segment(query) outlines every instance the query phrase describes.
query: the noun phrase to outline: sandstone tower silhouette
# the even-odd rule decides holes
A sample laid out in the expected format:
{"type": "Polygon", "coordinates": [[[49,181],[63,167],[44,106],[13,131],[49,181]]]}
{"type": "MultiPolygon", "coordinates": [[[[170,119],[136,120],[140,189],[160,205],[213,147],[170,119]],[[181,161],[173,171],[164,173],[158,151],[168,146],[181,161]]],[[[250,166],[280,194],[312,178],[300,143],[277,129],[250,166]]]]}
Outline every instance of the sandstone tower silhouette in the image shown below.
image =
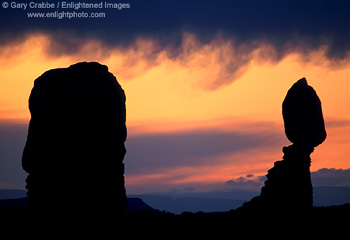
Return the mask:
{"type": "Polygon", "coordinates": [[[303,211],[311,208],[313,204],[313,195],[310,171],[311,160],[310,155],[314,150],[314,148],[323,142],[326,138],[326,133],[320,100],[312,87],[308,85],[306,79],[302,78],[295,83],[290,89],[287,94],[282,105],[282,111],[284,122],[286,136],[293,144],[287,147],[283,147],[284,156],[282,161],[276,161],[273,168],[270,169],[266,175],[267,179],[261,190],[261,194],[248,202],[244,203],[241,209],[252,209],[259,210],[263,209],[270,212],[303,211]]]}
{"type": "Polygon", "coordinates": [[[114,76],[108,71],[108,67],[95,62],[81,62],[66,68],[49,70],[35,80],[29,99],[29,106],[31,117],[26,144],[23,152],[22,165],[25,171],[29,174],[27,178],[28,200],[28,207],[32,209],[106,209],[124,213],[127,207],[126,195],[124,183],[124,166],[123,161],[126,150],[124,144],[127,136],[127,132],[125,123],[126,119],[125,96],[124,92],[114,76]]]}

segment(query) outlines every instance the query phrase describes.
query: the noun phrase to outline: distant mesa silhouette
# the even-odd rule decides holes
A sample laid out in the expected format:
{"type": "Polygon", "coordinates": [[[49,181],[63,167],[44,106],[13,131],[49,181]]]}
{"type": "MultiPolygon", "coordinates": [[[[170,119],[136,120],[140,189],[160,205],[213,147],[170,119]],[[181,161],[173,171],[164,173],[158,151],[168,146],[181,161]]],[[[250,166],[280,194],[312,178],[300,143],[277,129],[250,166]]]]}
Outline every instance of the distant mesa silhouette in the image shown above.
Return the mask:
{"type": "Polygon", "coordinates": [[[283,147],[284,156],[282,161],[276,161],[273,168],[270,169],[266,175],[267,179],[261,190],[261,194],[248,202],[244,203],[240,210],[255,209],[276,212],[280,211],[282,212],[291,211],[295,212],[302,211],[309,209],[313,206],[313,195],[310,171],[310,166],[311,162],[310,155],[313,151],[315,147],[322,143],[326,138],[326,133],[320,100],[312,87],[308,85],[306,79],[302,78],[293,85],[288,92],[282,105],[282,112],[284,121],[286,137],[294,144],[287,147],[283,147]]]}
{"type": "Polygon", "coordinates": [[[22,165],[25,171],[29,174],[26,180],[28,192],[28,208],[35,209],[55,208],[60,209],[106,209],[124,213],[127,207],[126,193],[124,183],[124,166],[123,161],[126,150],[124,145],[127,135],[126,122],[125,94],[115,77],[108,71],[108,67],[95,62],[81,62],[66,68],[49,70],[35,80],[29,99],[29,106],[31,117],[26,144],[23,152],[22,165]]]}

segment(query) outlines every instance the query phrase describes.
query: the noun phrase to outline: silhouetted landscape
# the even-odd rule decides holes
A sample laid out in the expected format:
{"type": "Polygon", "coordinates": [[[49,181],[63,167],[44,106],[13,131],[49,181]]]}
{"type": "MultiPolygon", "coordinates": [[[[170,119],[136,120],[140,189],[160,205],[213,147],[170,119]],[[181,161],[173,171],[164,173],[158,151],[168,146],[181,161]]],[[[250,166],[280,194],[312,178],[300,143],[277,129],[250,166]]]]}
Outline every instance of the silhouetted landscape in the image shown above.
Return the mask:
{"type": "Polygon", "coordinates": [[[125,93],[115,78],[109,71],[107,67],[98,63],[90,63],[82,62],[65,69],[55,69],[46,72],[35,81],[29,100],[29,107],[31,114],[27,140],[23,153],[23,168],[29,174],[27,180],[27,198],[19,197],[23,192],[2,192],[5,196],[0,202],[0,211],[7,224],[35,229],[48,227],[52,231],[69,231],[73,225],[78,223],[89,228],[114,234],[119,231],[128,231],[129,236],[146,235],[159,236],[164,233],[177,235],[190,234],[205,236],[209,233],[217,235],[236,234],[260,235],[262,229],[277,231],[290,231],[292,235],[298,233],[314,234],[314,228],[326,227],[329,234],[334,227],[345,231],[343,221],[350,213],[350,203],[337,206],[315,207],[315,196],[318,202],[326,194],[336,194],[336,188],[320,188],[313,191],[310,172],[311,159],[310,155],[326,138],[326,133],[320,100],[315,91],[303,78],[296,82],[288,92],[282,106],[285,132],[292,145],[283,148],[283,160],[275,162],[273,167],[268,172],[259,196],[248,195],[252,200],[211,198],[202,195],[173,198],[165,196],[147,195],[126,197],[123,160],[125,155],[126,125],[125,93]],[[179,206],[183,203],[187,206],[193,205],[192,212],[183,212],[175,208],[171,209],[171,204],[179,206]],[[205,206],[219,204],[223,210],[212,211],[205,206]],[[165,205],[161,206],[162,200],[165,205]]]}
{"type": "Polygon", "coordinates": [[[117,232],[121,230],[126,231],[129,237],[143,237],[147,236],[158,237],[164,237],[164,234],[179,237],[188,236],[206,236],[227,237],[227,234],[233,234],[236,236],[242,236],[257,237],[262,235],[263,229],[274,229],[275,234],[284,234],[288,233],[288,236],[298,236],[302,234],[309,237],[340,237],[348,231],[347,219],[350,213],[350,204],[345,204],[337,206],[321,207],[312,207],[310,211],[306,214],[291,215],[287,212],[281,212],[277,215],[262,215],[257,212],[240,211],[234,210],[223,212],[214,212],[206,213],[201,211],[197,212],[184,212],[180,214],[176,214],[169,212],[156,210],[146,204],[139,198],[132,198],[128,199],[128,204],[131,209],[126,214],[122,223],[111,220],[101,221],[100,215],[92,215],[96,219],[87,223],[81,220],[79,223],[84,225],[83,232],[80,232],[82,227],[76,226],[71,221],[72,215],[68,215],[64,218],[59,214],[60,220],[56,220],[57,214],[51,208],[47,209],[47,213],[51,217],[42,222],[35,221],[27,222],[28,215],[31,211],[25,208],[20,208],[20,204],[25,204],[25,198],[12,200],[4,200],[0,201],[1,225],[7,228],[2,232],[6,232],[10,229],[26,229],[34,235],[41,234],[52,234],[58,231],[57,236],[76,233],[80,236],[90,236],[90,234],[97,234],[98,236],[117,232]],[[106,222],[110,222],[106,231],[106,222]],[[9,205],[5,205],[11,202],[13,202],[9,205]]]}
{"type": "MultiPolygon", "coordinates": [[[[243,203],[260,194],[259,192],[251,191],[234,191],[230,192],[221,192],[177,193],[160,193],[134,194],[128,195],[128,199],[141,199],[143,203],[140,202],[128,203],[128,212],[136,210],[146,210],[142,207],[149,207],[155,210],[163,211],[178,214],[185,212],[203,212],[207,213],[216,212],[227,212],[242,206],[243,203]]],[[[342,205],[350,202],[350,187],[335,187],[326,186],[322,187],[313,187],[313,197],[314,207],[328,207],[336,205],[342,205]]],[[[0,191],[0,208],[25,208],[26,204],[26,190],[18,190],[4,189],[0,191]]]]}

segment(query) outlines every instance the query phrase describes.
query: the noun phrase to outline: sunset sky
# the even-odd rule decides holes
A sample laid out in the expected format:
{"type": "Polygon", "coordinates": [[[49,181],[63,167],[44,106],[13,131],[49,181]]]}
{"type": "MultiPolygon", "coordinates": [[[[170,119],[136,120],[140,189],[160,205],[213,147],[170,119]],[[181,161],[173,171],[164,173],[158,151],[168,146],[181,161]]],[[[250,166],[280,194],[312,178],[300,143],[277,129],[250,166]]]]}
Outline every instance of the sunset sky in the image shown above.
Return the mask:
{"type": "Polygon", "coordinates": [[[331,184],[350,187],[350,178],[346,170],[350,168],[350,30],[350,4],[346,1],[208,1],[171,1],[151,0],[145,1],[129,0],[129,9],[67,9],[71,11],[106,12],[106,18],[75,18],[69,19],[27,18],[27,12],[48,12],[48,9],[14,9],[10,7],[0,8],[0,188],[24,188],[26,175],[21,168],[21,158],[29,119],[28,98],[35,79],[49,69],[67,67],[79,61],[97,61],[108,66],[126,93],[128,138],[126,143],[127,153],[125,160],[127,193],[137,193],[178,191],[198,191],[227,190],[234,188],[258,190],[263,183],[261,179],[277,160],[282,160],[282,147],[290,144],[284,134],[281,105],[288,89],[303,76],[316,91],[321,100],[328,135],[326,141],[316,148],[312,156],[311,172],[326,168],[323,178],[344,179],[331,184]]]}

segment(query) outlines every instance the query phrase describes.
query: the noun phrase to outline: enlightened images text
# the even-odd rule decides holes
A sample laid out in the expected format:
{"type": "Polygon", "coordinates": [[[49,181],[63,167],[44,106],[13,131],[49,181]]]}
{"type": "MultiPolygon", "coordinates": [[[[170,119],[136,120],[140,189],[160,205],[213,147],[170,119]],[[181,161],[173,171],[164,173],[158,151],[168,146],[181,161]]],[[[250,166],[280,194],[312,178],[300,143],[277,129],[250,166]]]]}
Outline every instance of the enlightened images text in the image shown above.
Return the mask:
{"type": "Polygon", "coordinates": [[[73,9],[78,10],[82,8],[113,8],[121,10],[122,9],[126,8],[130,8],[130,4],[128,3],[117,3],[105,2],[95,3],[77,2],[61,2],[61,8],[73,9]]]}
{"type": "MultiPolygon", "coordinates": [[[[18,3],[20,2],[10,2],[9,6],[14,9],[21,9],[26,10],[27,8],[34,9],[56,9],[54,8],[61,9],[73,9],[77,10],[82,9],[116,9],[121,10],[126,8],[130,8],[130,3],[120,3],[102,2],[98,3],[76,2],[67,2],[63,1],[61,2],[54,3],[44,2],[38,2],[40,3],[35,2],[23,3],[25,2],[18,3]]],[[[6,8],[8,5],[6,6],[3,5],[3,8],[6,8]]]]}

